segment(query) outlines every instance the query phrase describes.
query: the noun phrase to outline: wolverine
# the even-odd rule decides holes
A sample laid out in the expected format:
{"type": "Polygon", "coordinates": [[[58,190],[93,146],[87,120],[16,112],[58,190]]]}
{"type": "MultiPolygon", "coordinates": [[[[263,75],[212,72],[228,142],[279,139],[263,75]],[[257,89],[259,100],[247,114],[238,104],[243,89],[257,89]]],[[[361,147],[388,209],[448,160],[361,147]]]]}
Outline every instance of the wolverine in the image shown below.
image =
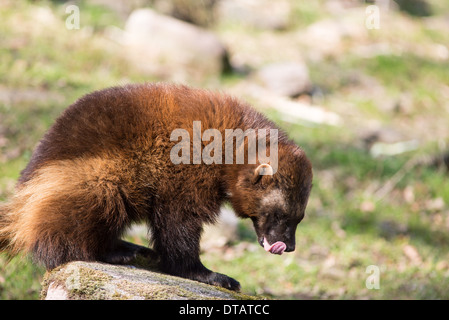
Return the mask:
{"type": "MultiPolygon", "coordinates": [[[[251,219],[260,245],[268,252],[278,254],[295,250],[295,234],[297,226],[303,218],[312,185],[312,166],[304,151],[291,140],[271,121],[247,104],[225,94],[179,85],[160,83],[113,87],[85,95],[70,106],[59,116],[37,146],[26,168],[22,171],[13,195],[7,202],[0,204],[0,249],[13,256],[21,252],[31,254],[35,262],[45,265],[48,270],[71,261],[97,261],[116,264],[126,264],[139,253],[151,258],[155,252],[161,270],[166,273],[234,290],[240,290],[240,283],[228,276],[208,270],[200,260],[200,241],[203,225],[215,222],[224,203],[230,203],[238,217],[251,219]],[[217,130],[223,140],[214,143],[224,143],[227,129],[238,129],[242,131],[263,129],[267,132],[277,132],[276,170],[256,152],[253,157],[245,154],[243,162],[237,163],[223,160],[209,163],[189,161],[175,163],[171,161],[172,149],[180,142],[171,134],[176,130],[183,130],[194,138],[194,123],[201,123],[201,133],[210,128],[217,130]],[[123,241],[121,237],[130,225],[137,222],[144,222],[148,225],[151,249],[123,241]]],[[[249,150],[249,138],[243,137],[242,149],[249,150]]],[[[264,138],[267,148],[273,141],[268,133],[264,138]]],[[[193,142],[189,142],[192,151],[188,157],[195,157],[193,142]]],[[[204,137],[195,144],[205,147],[204,137]]],[[[237,141],[233,146],[235,154],[239,148],[237,141]]],[[[215,160],[217,155],[209,149],[215,160]]]]}

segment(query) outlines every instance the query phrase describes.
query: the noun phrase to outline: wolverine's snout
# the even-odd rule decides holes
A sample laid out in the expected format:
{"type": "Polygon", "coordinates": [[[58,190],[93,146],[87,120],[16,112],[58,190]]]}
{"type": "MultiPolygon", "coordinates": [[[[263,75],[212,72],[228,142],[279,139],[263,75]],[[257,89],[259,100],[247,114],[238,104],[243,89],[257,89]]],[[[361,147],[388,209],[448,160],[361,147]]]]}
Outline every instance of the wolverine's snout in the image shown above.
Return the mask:
{"type": "Polygon", "coordinates": [[[294,242],[293,244],[290,244],[286,243],[286,247],[285,252],[291,252],[295,251],[295,246],[294,242]]]}

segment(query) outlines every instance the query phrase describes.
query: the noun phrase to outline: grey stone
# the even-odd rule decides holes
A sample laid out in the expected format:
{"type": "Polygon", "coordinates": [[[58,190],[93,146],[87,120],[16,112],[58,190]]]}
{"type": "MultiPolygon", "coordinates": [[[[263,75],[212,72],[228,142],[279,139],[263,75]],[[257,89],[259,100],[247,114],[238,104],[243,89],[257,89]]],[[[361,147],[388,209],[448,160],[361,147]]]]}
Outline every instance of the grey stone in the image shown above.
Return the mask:
{"type": "Polygon", "coordinates": [[[262,85],[272,92],[278,95],[294,97],[310,91],[312,87],[311,81],[310,81],[308,68],[306,64],[297,62],[282,62],[268,65],[262,68],[258,71],[256,76],[262,83],[262,85]]]}
{"type": "Polygon", "coordinates": [[[214,33],[172,17],[160,14],[150,9],[139,9],[132,12],[126,23],[124,32],[117,28],[110,28],[108,33],[109,37],[123,45],[126,52],[126,57],[143,72],[176,81],[184,81],[192,79],[207,79],[211,77],[217,77],[228,67],[227,52],[224,46],[214,33]]]}
{"type": "Polygon", "coordinates": [[[221,288],[186,279],[172,276],[130,266],[122,266],[93,262],[84,262],[78,261],[66,264],[47,273],[44,278],[41,299],[50,300],[154,300],[193,299],[197,300],[220,299],[232,300],[239,299],[254,299],[256,298],[221,288]]]}
{"type": "Polygon", "coordinates": [[[237,240],[238,236],[238,223],[239,221],[232,209],[222,208],[217,223],[210,225],[206,225],[201,239],[201,250],[206,251],[213,249],[219,249],[224,247],[230,243],[237,240]]]}

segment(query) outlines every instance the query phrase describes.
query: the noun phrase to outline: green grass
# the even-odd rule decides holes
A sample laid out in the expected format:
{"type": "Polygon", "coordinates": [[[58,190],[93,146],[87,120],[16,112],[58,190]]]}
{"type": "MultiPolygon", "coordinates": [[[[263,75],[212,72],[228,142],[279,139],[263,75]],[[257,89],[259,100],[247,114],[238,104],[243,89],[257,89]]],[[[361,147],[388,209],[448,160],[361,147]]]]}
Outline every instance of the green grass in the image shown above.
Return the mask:
{"type": "Polygon", "coordinates": [[[40,284],[43,278],[44,273],[44,269],[34,265],[30,259],[17,257],[15,258],[7,264],[6,261],[6,257],[0,255],[0,300],[31,300],[39,299],[41,288],[40,284]]]}
{"type": "MultiPolygon", "coordinates": [[[[446,171],[422,165],[403,170],[410,160],[418,156],[437,153],[445,149],[440,146],[449,135],[441,131],[432,139],[422,139],[418,150],[397,156],[374,158],[363,146],[353,124],[365,125],[365,120],[374,120],[385,126],[394,126],[404,121],[409,125],[409,133],[418,137],[447,115],[447,85],[449,81],[449,63],[425,58],[411,51],[400,55],[382,54],[367,58],[359,56],[349,50],[344,55],[309,63],[313,83],[324,92],[323,105],[327,110],[342,112],[349,125],[345,127],[318,126],[312,127],[282,122],[276,112],[268,113],[306,151],[314,166],[314,184],[306,216],[297,231],[297,251],[280,256],[269,255],[257,244],[251,221],[242,221],[239,226],[239,239],[228,247],[219,250],[202,253],[202,260],[207,267],[238,279],[245,293],[288,299],[449,299],[449,179],[446,171]],[[380,108],[385,99],[395,99],[403,94],[411,95],[412,106],[408,112],[387,112],[380,108]],[[370,265],[378,266],[380,271],[380,289],[368,289],[364,283],[369,275],[365,272],[370,265]],[[366,76],[385,88],[385,97],[378,97],[369,90],[359,91],[366,76]],[[385,195],[380,192],[400,172],[399,178],[385,195]],[[352,106],[349,111],[341,107],[341,101],[352,106]]],[[[84,1],[80,3],[82,29],[77,31],[64,28],[65,4],[57,2],[30,2],[22,0],[9,2],[0,12],[0,90],[14,92],[11,99],[0,99],[0,201],[11,195],[20,172],[26,165],[36,144],[63,109],[87,92],[122,83],[157,80],[146,77],[115,53],[113,45],[104,39],[104,33],[108,25],[123,27],[123,21],[112,12],[84,1]],[[33,13],[37,8],[49,8],[56,18],[45,23],[35,23],[33,13]]],[[[0,299],[37,299],[44,270],[27,259],[14,259],[7,265],[5,255],[0,255],[0,299]]],[[[409,35],[400,30],[373,34],[371,41],[390,41],[395,39],[426,44],[430,42],[444,43],[447,38],[446,32],[422,27],[420,18],[413,18],[418,33],[409,35]]],[[[309,4],[295,4],[294,16],[302,19],[291,22],[291,28],[302,28],[329,15],[318,2],[309,4]]],[[[246,79],[241,75],[226,75],[220,80],[223,86],[231,86],[246,79]]],[[[221,28],[229,28],[230,32],[245,32],[243,28],[222,24],[221,28]]],[[[433,6],[444,6],[433,1],[433,6]]]]}
{"type": "Polygon", "coordinates": [[[291,21],[292,27],[298,28],[302,28],[306,27],[311,24],[326,16],[322,9],[325,2],[323,1],[310,1],[306,3],[301,1],[293,1],[293,8],[290,19],[291,21]]]}
{"type": "MultiPolygon", "coordinates": [[[[366,61],[366,69],[368,74],[375,76],[381,80],[386,85],[394,84],[394,86],[401,90],[409,90],[416,87],[421,92],[432,89],[426,86],[421,86],[424,82],[436,84],[439,83],[449,83],[449,63],[443,63],[422,58],[411,53],[408,53],[400,56],[396,55],[380,55],[366,61]]],[[[356,62],[357,65],[361,65],[361,63],[356,62]]]]}

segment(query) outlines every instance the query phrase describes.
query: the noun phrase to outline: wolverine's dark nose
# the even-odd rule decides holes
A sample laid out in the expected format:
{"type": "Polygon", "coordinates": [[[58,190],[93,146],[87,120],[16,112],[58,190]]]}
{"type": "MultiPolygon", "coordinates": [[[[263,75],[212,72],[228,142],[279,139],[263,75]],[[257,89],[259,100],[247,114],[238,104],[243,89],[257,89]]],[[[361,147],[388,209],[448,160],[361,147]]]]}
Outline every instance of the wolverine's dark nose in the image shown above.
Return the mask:
{"type": "Polygon", "coordinates": [[[295,246],[296,242],[294,236],[295,235],[286,238],[285,241],[286,247],[285,252],[291,252],[295,251],[295,246]]]}

